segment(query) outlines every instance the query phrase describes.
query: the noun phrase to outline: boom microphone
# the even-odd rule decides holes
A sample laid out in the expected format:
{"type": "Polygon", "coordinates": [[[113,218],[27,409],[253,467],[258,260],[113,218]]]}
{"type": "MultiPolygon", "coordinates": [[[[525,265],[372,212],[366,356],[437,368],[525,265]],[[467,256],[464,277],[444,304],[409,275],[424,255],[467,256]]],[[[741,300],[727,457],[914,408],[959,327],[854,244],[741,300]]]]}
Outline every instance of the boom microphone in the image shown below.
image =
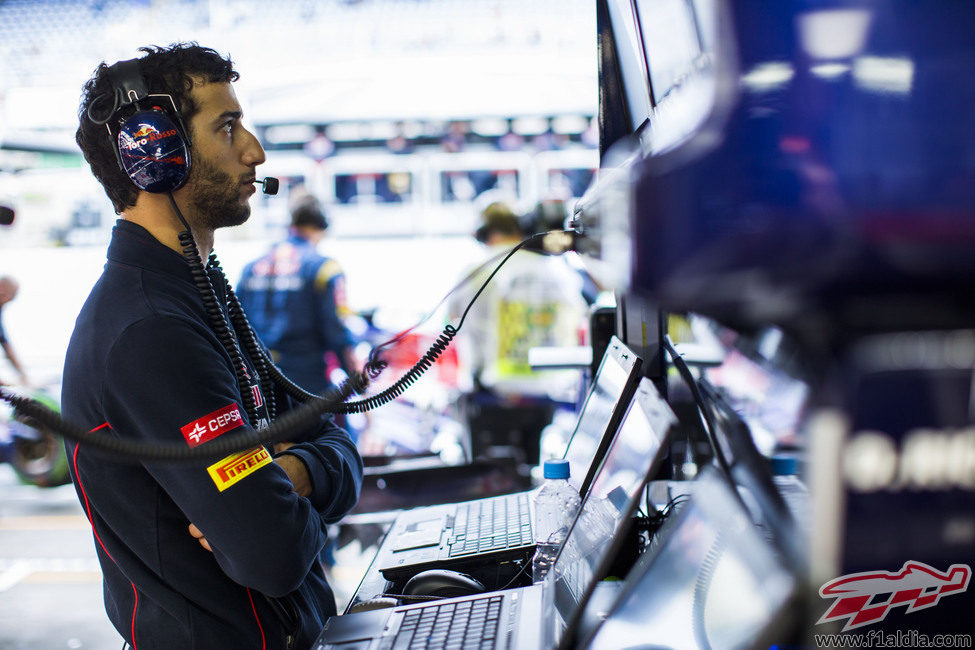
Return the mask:
{"type": "Polygon", "coordinates": [[[269,195],[276,195],[279,188],[279,180],[274,177],[266,177],[262,180],[255,180],[254,182],[261,184],[263,193],[269,195]]]}
{"type": "MultiPolygon", "coordinates": [[[[15,214],[13,209],[9,207],[0,205],[0,225],[4,226],[13,224],[15,214]]],[[[276,192],[276,186],[275,189],[276,192]]]]}

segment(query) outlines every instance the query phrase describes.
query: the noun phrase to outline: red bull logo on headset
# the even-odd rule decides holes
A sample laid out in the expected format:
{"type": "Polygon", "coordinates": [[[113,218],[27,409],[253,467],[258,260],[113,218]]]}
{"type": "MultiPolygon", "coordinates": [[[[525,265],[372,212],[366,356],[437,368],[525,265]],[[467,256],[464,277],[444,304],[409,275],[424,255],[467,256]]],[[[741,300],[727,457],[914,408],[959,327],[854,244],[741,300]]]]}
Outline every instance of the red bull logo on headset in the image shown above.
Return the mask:
{"type": "Polygon", "coordinates": [[[189,150],[187,143],[171,118],[161,111],[144,111],[130,117],[121,124],[118,135],[118,149],[123,169],[140,188],[150,192],[165,192],[179,187],[185,179],[188,172],[189,150]]]}

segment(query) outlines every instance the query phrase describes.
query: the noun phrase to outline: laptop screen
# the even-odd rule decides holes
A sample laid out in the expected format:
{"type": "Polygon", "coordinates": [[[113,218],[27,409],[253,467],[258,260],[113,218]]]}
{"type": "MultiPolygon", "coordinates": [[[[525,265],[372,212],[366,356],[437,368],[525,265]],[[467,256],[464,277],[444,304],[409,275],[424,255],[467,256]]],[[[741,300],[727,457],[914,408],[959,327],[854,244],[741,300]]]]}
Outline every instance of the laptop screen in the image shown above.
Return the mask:
{"type": "Polygon", "coordinates": [[[608,443],[606,432],[616,427],[624,404],[629,401],[637,381],[642,360],[615,336],[610,341],[579,414],[575,427],[569,440],[563,457],[570,462],[570,482],[580,487],[580,495],[584,495],[599,459],[608,443]]]}
{"type": "Polygon", "coordinates": [[[768,361],[754,359],[731,347],[726,351],[723,363],[719,366],[706,369],[705,374],[708,381],[722,390],[734,410],[747,422],[756,447],[764,456],[771,456],[779,447],[800,445],[804,442],[801,431],[801,425],[810,392],[808,384],[791,376],[768,361]]]}
{"type": "Polygon", "coordinates": [[[755,445],[749,426],[732,407],[723,391],[715,387],[706,379],[701,379],[698,384],[706,406],[712,412],[716,442],[721,445],[730,466],[731,478],[737,486],[746,490],[757,503],[757,522],[766,530],[770,539],[795,560],[799,561],[804,552],[797,522],[806,518],[798,502],[788,503],[780,492],[774,481],[769,462],[755,445]]]}
{"type": "Polygon", "coordinates": [[[674,521],[659,533],[662,543],[654,550],[646,553],[631,571],[622,592],[606,618],[585,646],[594,650],[617,649],[621,638],[652,640],[654,647],[679,649],[760,647],[776,641],[772,625],[788,625],[784,611],[797,586],[796,577],[788,571],[752,524],[725,480],[708,468],[696,482],[690,503],[681,510],[674,521]]]}
{"type": "Polygon", "coordinates": [[[582,614],[580,603],[585,603],[597,581],[605,576],[625,537],[625,531],[640,500],[645,484],[658,471],[666,452],[665,440],[677,419],[648,378],[642,378],[619,427],[583,501],[580,511],[553,569],[556,579],[555,602],[560,615],[573,628],[573,618],[582,614]]]}

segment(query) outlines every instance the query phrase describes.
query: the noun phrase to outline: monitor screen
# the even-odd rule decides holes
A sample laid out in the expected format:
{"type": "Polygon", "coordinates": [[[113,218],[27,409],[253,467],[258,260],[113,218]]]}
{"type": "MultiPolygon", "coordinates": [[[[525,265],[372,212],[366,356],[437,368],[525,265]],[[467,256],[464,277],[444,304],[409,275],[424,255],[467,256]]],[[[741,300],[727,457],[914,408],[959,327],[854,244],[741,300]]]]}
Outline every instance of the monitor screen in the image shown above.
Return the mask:
{"type": "Polygon", "coordinates": [[[622,592],[605,620],[598,627],[585,647],[597,650],[620,649],[620,639],[639,639],[660,648],[682,649],[759,647],[758,642],[776,642],[773,626],[789,624],[784,613],[797,585],[796,577],[780,564],[774,552],[754,528],[727,483],[716,472],[706,471],[696,482],[691,500],[659,534],[663,541],[645,554],[629,574],[622,592]]]}
{"type": "Polygon", "coordinates": [[[575,605],[582,601],[586,590],[600,571],[607,569],[603,565],[612,545],[621,534],[625,521],[637,507],[645,484],[659,469],[667,450],[664,442],[677,419],[649,379],[643,377],[582,503],[579,516],[555,565],[555,572],[560,584],[559,592],[567,602],[558,603],[560,611],[575,612],[575,605]]]}
{"type": "Polygon", "coordinates": [[[802,541],[796,524],[806,518],[805,505],[802,500],[786,500],[774,480],[770,461],[763,455],[755,444],[749,426],[728,402],[723,391],[714,386],[706,378],[699,381],[699,388],[705,403],[712,416],[716,441],[720,445],[729,464],[732,481],[756,502],[755,519],[762,527],[770,541],[780,548],[793,560],[798,561],[802,554],[802,541]]]}
{"type": "Polygon", "coordinates": [[[563,455],[570,463],[570,482],[580,488],[580,495],[584,494],[598,461],[609,442],[607,432],[615,429],[623,409],[633,393],[642,361],[614,335],[608,346],[582,407],[573,432],[563,455]]]}
{"type": "Polygon", "coordinates": [[[722,389],[731,407],[747,422],[757,448],[766,456],[771,456],[778,447],[799,445],[800,441],[800,425],[809,394],[809,386],[804,382],[789,375],[766,362],[759,362],[734,349],[727,349],[722,364],[706,370],[705,375],[711,383],[722,389]]]}
{"type": "Polygon", "coordinates": [[[610,18],[623,82],[625,99],[631,118],[631,130],[636,131],[649,118],[651,111],[651,96],[641,33],[637,22],[632,0],[617,0],[608,2],[610,18]]]}
{"type": "Polygon", "coordinates": [[[680,79],[693,71],[702,52],[702,44],[698,32],[693,6],[686,0],[635,0],[639,25],[642,31],[643,48],[650,77],[650,83],[656,105],[661,103],[670,91],[678,85],[680,79]]]}

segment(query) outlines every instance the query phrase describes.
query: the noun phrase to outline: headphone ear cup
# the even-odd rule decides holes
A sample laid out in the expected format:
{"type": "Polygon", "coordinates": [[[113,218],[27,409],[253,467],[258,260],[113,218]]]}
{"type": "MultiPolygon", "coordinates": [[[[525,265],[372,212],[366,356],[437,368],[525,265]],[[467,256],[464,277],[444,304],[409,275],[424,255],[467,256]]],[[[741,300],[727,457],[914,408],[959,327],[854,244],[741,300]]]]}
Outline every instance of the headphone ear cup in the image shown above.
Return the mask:
{"type": "Polygon", "coordinates": [[[155,193],[173,192],[184,184],[188,176],[191,164],[189,145],[179,124],[163,111],[154,109],[137,112],[121,122],[117,138],[120,167],[140,190],[155,193]]]}
{"type": "Polygon", "coordinates": [[[474,235],[476,241],[483,244],[487,243],[489,233],[488,228],[486,224],[483,224],[475,230],[474,235]]]}

